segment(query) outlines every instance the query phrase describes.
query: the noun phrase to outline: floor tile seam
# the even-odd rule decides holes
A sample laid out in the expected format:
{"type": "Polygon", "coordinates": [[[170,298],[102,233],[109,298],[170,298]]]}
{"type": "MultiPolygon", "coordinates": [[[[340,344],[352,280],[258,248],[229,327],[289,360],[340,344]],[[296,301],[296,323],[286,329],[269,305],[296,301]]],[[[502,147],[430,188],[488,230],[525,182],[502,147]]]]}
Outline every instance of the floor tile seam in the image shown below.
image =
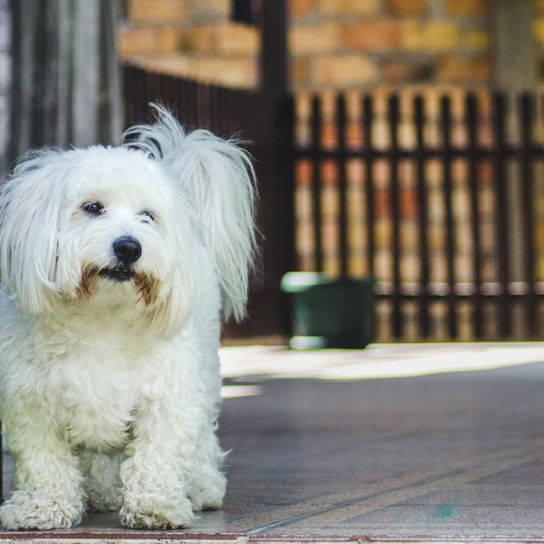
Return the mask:
{"type": "MultiPolygon", "coordinates": [[[[406,500],[417,497],[421,497],[430,493],[434,492],[441,487],[444,481],[458,485],[462,484],[466,484],[472,481],[474,477],[474,473],[481,474],[484,469],[480,467],[475,467],[472,471],[464,472],[460,470],[450,475],[447,475],[442,478],[436,479],[428,484],[423,483],[421,486],[399,488],[399,491],[394,490],[390,493],[385,493],[376,497],[374,501],[381,499],[386,504],[376,507],[376,502],[371,502],[365,510],[364,503],[373,500],[372,498],[358,502],[358,508],[362,508],[366,512],[360,512],[353,518],[357,518],[363,515],[374,514],[394,505],[396,501],[391,502],[394,495],[404,492],[407,494],[401,500],[406,500]],[[413,492],[410,492],[411,488],[413,492]]],[[[499,466],[499,471],[512,466],[518,466],[518,461],[511,461],[505,460],[503,464],[499,466]]],[[[488,468],[488,473],[492,474],[496,472],[497,466],[488,468]]],[[[347,518],[342,521],[349,523],[351,518],[347,518]]],[[[352,503],[347,505],[348,508],[356,506],[352,503]]]]}
{"type": "MultiPolygon", "coordinates": [[[[409,474],[399,477],[393,477],[386,479],[376,491],[370,494],[366,493],[354,499],[363,499],[368,496],[370,498],[381,494],[385,494],[397,488],[408,487],[429,481],[435,481],[444,477],[444,472],[453,472],[466,470],[466,465],[452,464],[448,466],[440,468],[439,471],[435,470],[429,471],[421,471],[417,475],[409,474]],[[394,488],[382,489],[389,484],[397,484],[394,488]],[[400,486],[398,484],[399,480],[407,482],[400,486]]],[[[333,507],[334,504],[348,503],[354,500],[353,496],[345,500],[345,493],[336,492],[329,495],[314,495],[309,499],[314,501],[317,497],[323,501],[331,502],[327,507],[333,507]]],[[[476,466],[484,465],[490,462],[494,462],[496,457],[504,458],[509,460],[514,456],[524,455],[526,452],[517,448],[508,452],[494,453],[487,456],[486,459],[480,460],[476,466]]],[[[265,515],[281,509],[286,509],[293,510],[296,504],[290,505],[271,506],[260,512],[265,515]]],[[[256,517],[253,513],[239,515],[231,521],[237,522],[256,517]]],[[[253,530],[257,530],[262,525],[257,525],[253,530]]],[[[373,483],[372,487],[377,487],[373,483]]]]}
{"type": "MultiPolygon", "coordinates": [[[[271,529],[279,527],[288,526],[308,518],[318,516],[341,509],[342,507],[351,505],[355,502],[360,503],[375,499],[379,497],[385,497],[393,493],[399,492],[405,489],[410,489],[415,486],[420,490],[422,485],[426,487],[430,482],[434,484],[440,480],[450,478],[458,474],[462,474],[466,472],[465,467],[459,467],[448,474],[438,474],[431,478],[427,478],[378,493],[370,495],[366,494],[359,497],[354,497],[317,509],[279,520],[279,521],[252,528],[247,531],[247,534],[258,535],[271,529]]],[[[488,464],[491,460],[486,460],[478,463],[473,469],[474,470],[482,466],[488,464]]],[[[414,496],[419,496],[429,492],[426,491],[414,496]]]]}

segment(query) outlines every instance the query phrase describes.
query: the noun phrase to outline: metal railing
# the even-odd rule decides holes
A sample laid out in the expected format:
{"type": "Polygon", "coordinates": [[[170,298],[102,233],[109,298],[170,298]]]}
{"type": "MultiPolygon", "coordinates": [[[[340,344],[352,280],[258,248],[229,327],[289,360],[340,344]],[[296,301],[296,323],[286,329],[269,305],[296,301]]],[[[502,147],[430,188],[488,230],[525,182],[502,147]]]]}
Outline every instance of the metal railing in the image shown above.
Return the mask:
{"type": "Polygon", "coordinates": [[[526,93],[513,101],[503,94],[456,93],[439,95],[360,94],[306,97],[297,117],[296,177],[297,189],[297,244],[300,269],[325,270],[334,276],[373,275],[378,281],[378,292],[383,302],[381,337],[395,339],[423,339],[542,338],[539,309],[544,289],[539,231],[543,222],[544,145],[537,113],[537,97],[526,93]]]}

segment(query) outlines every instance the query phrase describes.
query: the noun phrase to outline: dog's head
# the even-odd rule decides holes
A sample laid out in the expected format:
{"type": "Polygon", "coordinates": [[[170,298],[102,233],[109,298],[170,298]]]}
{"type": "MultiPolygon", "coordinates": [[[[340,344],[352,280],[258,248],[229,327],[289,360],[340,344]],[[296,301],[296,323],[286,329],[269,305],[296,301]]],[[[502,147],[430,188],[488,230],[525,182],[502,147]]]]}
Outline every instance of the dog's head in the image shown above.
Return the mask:
{"type": "Polygon", "coordinates": [[[247,169],[245,154],[233,145],[201,131],[186,136],[181,127],[165,112],[161,112],[163,124],[138,127],[142,134],[135,146],[115,148],[94,147],[64,151],[47,150],[32,153],[21,161],[0,194],[0,273],[4,290],[24,312],[35,314],[56,310],[63,304],[133,305],[163,331],[178,327],[198,300],[203,248],[207,249],[223,290],[225,313],[240,317],[245,301],[248,269],[253,251],[253,200],[251,171],[247,169]]]}
{"type": "Polygon", "coordinates": [[[58,305],[76,302],[111,304],[132,303],[151,316],[162,311],[174,312],[171,298],[175,295],[175,311],[180,316],[189,312],[198,290],[196,254],[196,223],[192,207],[159,163],[148,158],[140,151],[117,148],[94,147],[86,150],[56,151],[43,151],[28,157],[16,167],[12,178],[0,195],[0,269],[4,288],[23,310],[34,314],[58,309],[58,305]]]}

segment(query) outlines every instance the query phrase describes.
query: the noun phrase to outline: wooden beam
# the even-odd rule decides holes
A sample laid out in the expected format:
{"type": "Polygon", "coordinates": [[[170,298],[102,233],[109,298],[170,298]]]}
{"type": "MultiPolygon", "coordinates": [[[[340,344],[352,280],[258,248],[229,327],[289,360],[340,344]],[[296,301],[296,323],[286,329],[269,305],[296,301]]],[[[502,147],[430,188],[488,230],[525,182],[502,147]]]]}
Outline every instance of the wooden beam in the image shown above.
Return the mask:
{"type": "Polygon", "coordinates": [[[287,0],[262,0],[261,21],[261,60],[260,64],[261,78],[261,89],[283,94],[288,88],[287,31],[287,0]]]}

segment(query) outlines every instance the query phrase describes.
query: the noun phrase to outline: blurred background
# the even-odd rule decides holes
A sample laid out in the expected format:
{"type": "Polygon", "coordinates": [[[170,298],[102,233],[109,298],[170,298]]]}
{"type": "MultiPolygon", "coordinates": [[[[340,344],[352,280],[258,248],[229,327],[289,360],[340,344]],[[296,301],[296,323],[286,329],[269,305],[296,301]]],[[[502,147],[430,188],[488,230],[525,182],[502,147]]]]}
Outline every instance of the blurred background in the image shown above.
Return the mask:
{"type": "MultiPolygon", "coordinates": [[[[542,339],[544,308],[544,132],[540,91],[544,78],[544,2],[538,0],[127,0],[0,0],[0,167],[4,176],[15,158],[32,146],[108,144],[118,142],[124,127],[149,119],[150,100],[170,106],[188,127],[205,126],[225,136],[237,133],[248,139],[256,161],[260,186],[259,226],[263,234],[261,254],[252,286],[250,316],[244,325],[226,327],[225,338],[235,341],[285,342],[290,333],[287,298],[279,289],[282,274],[291,270],[321,272],[330,283],[372,278],[374,294],[372,340],[500,340],[542,339]]],[[[328,306],[329,320],[337,320],[328,306]]]]}

